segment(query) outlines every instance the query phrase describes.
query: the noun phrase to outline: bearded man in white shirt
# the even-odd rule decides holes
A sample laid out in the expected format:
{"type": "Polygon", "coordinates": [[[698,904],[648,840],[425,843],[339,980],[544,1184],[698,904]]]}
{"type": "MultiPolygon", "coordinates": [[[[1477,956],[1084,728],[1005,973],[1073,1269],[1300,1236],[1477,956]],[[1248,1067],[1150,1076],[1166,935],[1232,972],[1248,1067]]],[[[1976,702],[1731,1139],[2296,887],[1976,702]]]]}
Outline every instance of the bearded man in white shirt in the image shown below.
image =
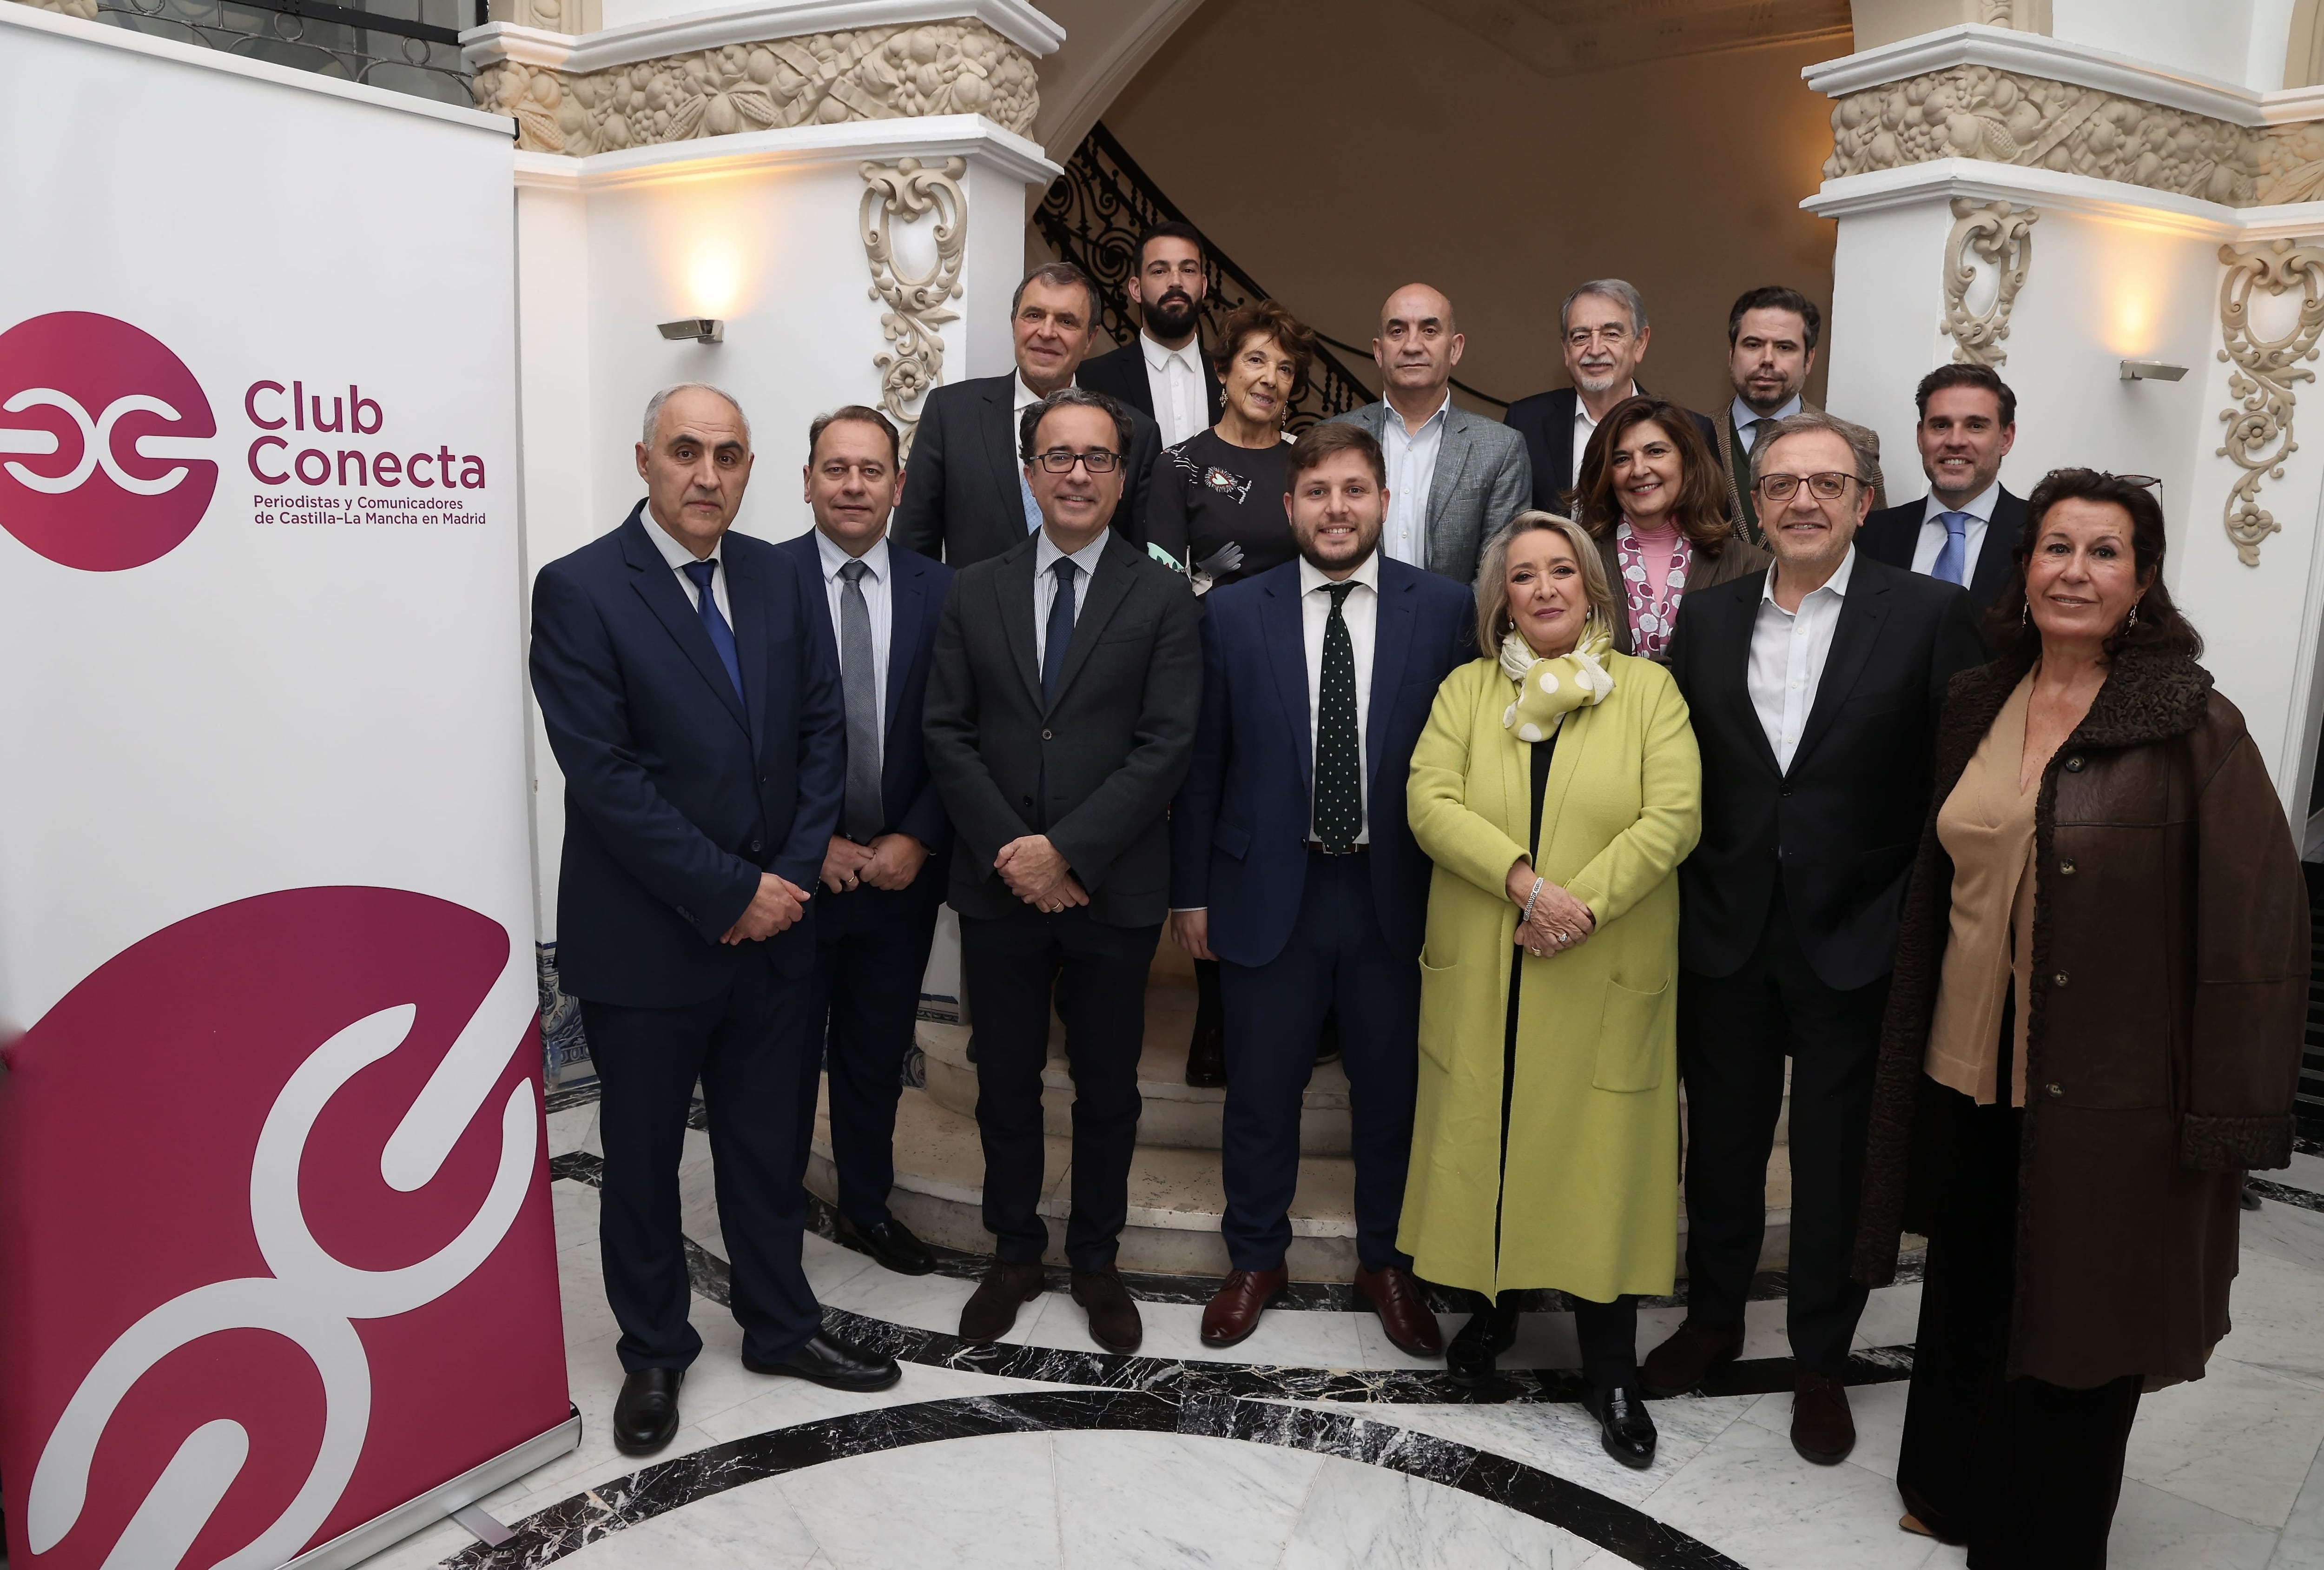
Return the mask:
{"type": "Polygon", "coordinates": [[[1126,292],[1139,314],[1139,332],[1129,344],[1083,362],[1077,384],[1110,395],[1151,418],[1159,428],[1161,447],[1169,448],[1217,424],[1222,415],[1222,383],[1205,356],[1200,336],[1201,308],[1209,292],[1207,258],[1199,231],[1185,222],[1170,221],[1149,229],[1140,241],[1139,267],[1126,281],[1126,292]]]}

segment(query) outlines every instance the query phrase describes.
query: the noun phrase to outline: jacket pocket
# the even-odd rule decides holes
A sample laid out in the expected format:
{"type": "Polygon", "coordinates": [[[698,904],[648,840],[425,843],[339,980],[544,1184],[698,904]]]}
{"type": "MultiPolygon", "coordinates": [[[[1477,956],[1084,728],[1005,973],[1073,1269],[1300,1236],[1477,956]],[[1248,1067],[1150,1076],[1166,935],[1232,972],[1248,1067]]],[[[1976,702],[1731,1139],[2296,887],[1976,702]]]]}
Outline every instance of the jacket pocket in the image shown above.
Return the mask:
{"type": "Polygon", "coordinates": [[[1668,979],[1652,992],[1635,989],[1609,977],[1607,981],[1599,1031],[1592,1085],[1596,1089],[1623,1093],[1652,1091],[1663,1085],[1672,1038],[1663,1026],[1670,986],[1668,979]]]}
{"type": "Polygon", "coordinates": [[[1455,1051],[1454,1035],[1460,1012],[1460,993],[1463,978],[1456,963],[1433,964],[1425,947],[1418,962],[1422,974],[1418,1043],[1421,1054],[1447,1074],[1452,1072],[1455,1051]]]}
{"type": "Polygon", "coordinates": [[[1240,826],[1222,821],[1214,822],[1212,845],[1238,862],[1245,858],[1250,844],[1250,832],[1240,826]]]}
{"type": "Polygon", "coordinates": [[[1918,840],[1908,840],[1859,853],[1855,858],[1858,875],[1861,886],[1871,889],[1882,889],[1893,882],[1911,866],[1918,853],[1918,840]]]}

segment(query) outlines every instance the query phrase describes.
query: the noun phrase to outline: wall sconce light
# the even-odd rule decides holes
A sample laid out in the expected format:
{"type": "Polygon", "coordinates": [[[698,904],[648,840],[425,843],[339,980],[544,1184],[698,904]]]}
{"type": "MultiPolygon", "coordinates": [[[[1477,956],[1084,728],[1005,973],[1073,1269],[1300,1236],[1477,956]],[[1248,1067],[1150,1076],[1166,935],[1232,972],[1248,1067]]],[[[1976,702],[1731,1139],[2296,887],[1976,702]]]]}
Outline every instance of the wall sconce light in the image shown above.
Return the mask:
{"type": "Polygon", "coordinates": [[[663,339],[674,341],[691,341],[706,344],[723,343],[724,321],[716,319],[695,318],[659,324],[659,331],[663,339]]]}
{"type": "Polygon", "coordinates": [[[2187,374],[2188,367],[2151,360],[2123,359],[2120,363],[2120,379],[2126,382],[2149,380],[2176,383],[2187,374]]]}

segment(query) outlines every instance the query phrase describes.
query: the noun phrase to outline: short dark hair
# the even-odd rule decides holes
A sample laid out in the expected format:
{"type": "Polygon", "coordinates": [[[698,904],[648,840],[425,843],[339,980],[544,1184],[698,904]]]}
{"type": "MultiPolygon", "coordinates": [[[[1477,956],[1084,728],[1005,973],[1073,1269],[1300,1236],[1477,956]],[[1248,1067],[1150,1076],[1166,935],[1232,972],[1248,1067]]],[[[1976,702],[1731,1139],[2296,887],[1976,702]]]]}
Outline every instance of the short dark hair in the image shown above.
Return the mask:
{"type": "Polygon", "coordinates": [[[847,421],[876,425],[886,436],[891,448],[891,462],[900,466],[900,437],[897,427],[882,411],[867,406],[853,403],[819,415],[810,423],[808,461],[812,465],[816,446],[822,435],[834,424],[847,421]]]}
{"type": "Polygon", "coordinates": [[[1110,395],[1069,384],[1056,391],[1024,410],[1019,420],[1020,459],[1029,465],[1035,458],[1034,439],[1040,422],[1050,411],[1065,407],[1084,407],[1100,409],[1111,418],[1116,429],[1117,452],[1127,464],[1134,436],[1130,410],[1110,395]]]}
{"type": "Polygon", "coordinates": [[[2164,515],[2153,488],[2109,473],[2078,467],[2052,470],[2027,498],[2025,522],[2012,554],[2017,568],[2009,589],[1997,598],[1987,614],[1987,629],[2004,660],[2031,661],[2039,653],[2041,634],[2029,620],[2024,570],[2041,535],[2046,513],[2061,501],[2081,500],[2122,507],[2132,521],[2131,543],[2135,574],[2151,580],[2138,603],[2136,623],[2106,640],[2103,648],[2110,659],[2126,649],[2153,649],[2200,659],[2203,646],[2201,637],[2173,602],[2162,576],[2168,538],[2164,515]]]}
{"type": "Polygon", "coordinates": [[[1271,299],[1246,302],[1228,313],[1218,332],[1219,349],[1213,363],[1222,379],[1247,340],[1255,337],[1270,337],[1294,362],[1294,384],[1287,396],[1295,399],[1305,387],[1316,351],[1315,337],[1286,309],[1271,299]]]}
{"type": "Polygon", "coordinates": [[[1098,320],[1102,309],[1102,302],[1096,284],[1083,270],[1070,261],[1056,261],[1043,263],[1028,272],[1017,287],[1011,298],[1010,313],[1012,318],[1020,305],[1024,293],[1032,282],[1040,281],[1056,287],[1078,287],[1085,291],[1089,302],[1089,321],[1093,325],[1098,320]]]}
{"type": "Polygon", "coordinates": [[[1300,476],[1338,453],[1352,451],[1360,455],[1371,471],[1378,485],[1386,488],[1386,469],[1384,455],[1378,440],[1360,427],[1340,420],[1315,424],[1300,436],[1291,448],[1286,467],[1286,494],[1296,491],[1300,476]]]}
{"type": "Polygon", "coordinates": [[[1820,344],[1822,318],[1819,307],[1804,294],[1785,286],[1767,285],[1748,291],[1737,299],[1730,309],[1727,333],[1731,348],[1736,344],[1742,318],[1753,309],[1780,309],[1798,314],[1803,322],[1805,348],[1812,352],[1820,344]]]}
{"type": "Polygon", "coordinates": [[[1733,530],[1726,515],[1726,479],[1713,452],[1688,411],[1666,400],[1641,393],[1615,405],[1592,434],[1585,448],[1576,487],[1577,518],[1594,537],[1606,537],[1624,515],[1614,488],[1609,457],[1614,446],[1632,428],[1649,421],[1657,424],[1669,437],[1680,458],[1682,476],[1672,515],[1689,543],[1715,558],[1733,530]]]}
{"type": "Polygon", "coordinates": [[[1923,376],[1915,390],[1917,419],[1925,420],[1931,398],[1935,392],[1954,387],[1968,387],[1986,390],[1997,399],[2001,426],[2014,426],[2017,402],[2014,392],[1989,365],[1969,364],[1946,364],[1923,376]]]}
{"type": "Polygon", "coordinates": [[[1181,220],[1169,220],[1151,226],[1140,236],[1136,254],[1138,270],[1143,271],[1148,245],[1158,239],[1172,238],[1184,240],[1194,245],[1199,256],[1207,263],[1209,257],[1208,246],[1202,234],[1192,225],[1181,220]]]}

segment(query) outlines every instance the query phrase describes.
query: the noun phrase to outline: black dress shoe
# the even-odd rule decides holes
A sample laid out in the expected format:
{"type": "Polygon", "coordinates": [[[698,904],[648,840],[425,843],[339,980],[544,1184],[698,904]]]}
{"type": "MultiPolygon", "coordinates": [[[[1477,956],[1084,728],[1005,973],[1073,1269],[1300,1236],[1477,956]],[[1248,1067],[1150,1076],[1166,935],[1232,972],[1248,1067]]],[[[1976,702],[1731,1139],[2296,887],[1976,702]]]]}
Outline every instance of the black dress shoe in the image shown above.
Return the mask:
{"type": "Polygon", "coordinates": [[[627,1455],[649,1455],[667,1447],[679,1427],[678,1394],[685,1371],[662,1367],[632,1371],[626,1375],[612,1419],[617,1450],[627,1455]]]}
{"type": "Polygon", "coordinates": [[[842,1215],[839,1228],[842,1238],[856,1240],[864,1251],[887,1270],[911,1277],[932,1273],[936,1262],[926,1244],[894,1217],[872,1226],[862,1226],[842,1215]]]}
{"type": "Polygon", "coordinates": [[[900,1369],[895,1359],[862,1351],[828,1331],[819,1331],[808,1340],[771,1362],[762,1362],[745,1353],[742,1359],[745,1368],[755,1374],[795,1376],[830,1389],[856,1393],[874,1392],[890,1388],[900,1380],[900,1369]]]}
{"type": "Polygon", "coordinates": [[[1322,1024],[1314,1062],[1319,1065],[1338,1061],[1342,1057],[1336,1013],[1327,1013],[1322,1024]]]}
{"type": "Polygon", "coordinates": [[[1223,1087],[1228,1080],[1223,1048],[1223,1030],[1218,1022],[1197,1020],[1189,1047],[1185,1079],[1189,1086],[1209,1088],[1223,1087]]]}
{"type": "Polygon", "coordinates": [[[1491,1383],[1496,1376],[1498,1357],[1510,1349],[1516,1340],[1518,1320],[1517,1308],[1494,1307],[1474,1314],[1449,1344],[1445,1352],[1447,1371],[1453,1382],[1465,1388],[1480,1388],[1491,1383]]]}
{"type": "Polygon", "coordinates": [[[1594,1389],[1585,1397],[1585,1408],[1600,1424],[1602,1445],[1608,1455],[1629,1468],[1644,1470],[1653,1464],[1658,1435],[1646,1402],[1643,1389],[1634,1381],[1594,1389]]]}

